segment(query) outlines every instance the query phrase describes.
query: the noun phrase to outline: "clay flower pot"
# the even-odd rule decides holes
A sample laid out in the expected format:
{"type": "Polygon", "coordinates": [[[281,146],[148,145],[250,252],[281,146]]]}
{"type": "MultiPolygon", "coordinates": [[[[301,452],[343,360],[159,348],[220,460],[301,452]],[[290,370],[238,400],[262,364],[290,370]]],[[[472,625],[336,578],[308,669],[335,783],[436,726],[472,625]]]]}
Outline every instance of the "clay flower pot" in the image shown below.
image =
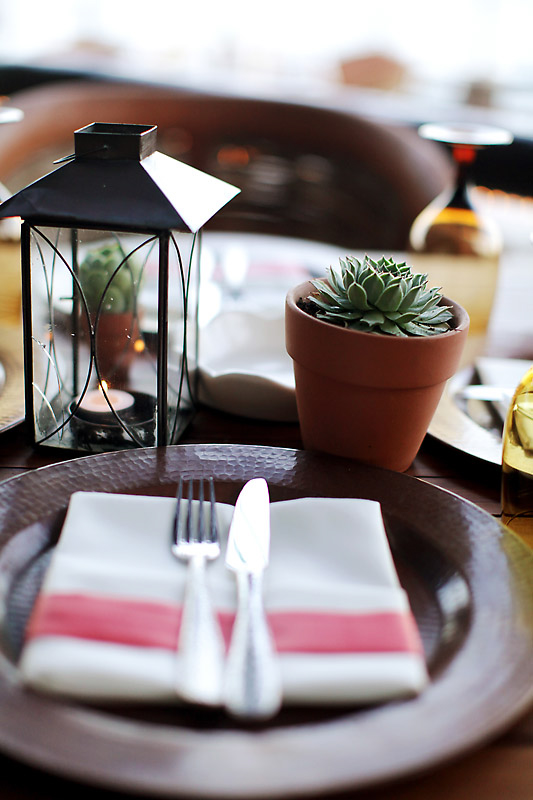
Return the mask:
{"type": "Polygon", "coordinates": [[[95,328],[95,350],[101,379],[107,381],[110,386],[117,388],[127,385],[129,371],[135,355],[135,343],[139,336],[139,329],[138,322],[131,311],[117,313],[101,313],[95,328]]]}
{"type": "Polygon", "coordinates": [[[292,289],[286,298],[286,348],[294,363],[297,406],[304,448],[322,451],[398,471],[404,471],[410,466],[421,444],[438,404],[446,382],[456,371],[467,336],[469,324],[468,314],[461,306],[444,297],[444,303],[453,307],[455,327],[451,331],[433,336],[399,337],[376,333],[362,333],[319,320],[297,307],[298,299],[307,297],[314,289],[309,281],[292,289]]]}

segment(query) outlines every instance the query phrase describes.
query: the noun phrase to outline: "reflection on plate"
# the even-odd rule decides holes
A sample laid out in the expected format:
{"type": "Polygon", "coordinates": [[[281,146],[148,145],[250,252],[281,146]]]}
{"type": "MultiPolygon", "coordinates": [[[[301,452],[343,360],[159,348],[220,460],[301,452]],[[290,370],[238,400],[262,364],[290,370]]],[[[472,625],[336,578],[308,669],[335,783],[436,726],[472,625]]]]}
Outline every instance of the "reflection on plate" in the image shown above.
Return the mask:
{"type": "Polygon", "coordinates": [[[28,763],[96,785],[169,797],[188,795],[211,797],[282,797],[367,786],[427,769],[475,747],[501,731],[532,701],[531,663],[533,656],[533,599],[529,583],[533,562],[533,553],[489,515],[455,496],[416,479],[327,456],[280,448],[204,445],[117,452],[83,458],[33,471],[0,485],[0,561],[3,631],[23,628],[39,584],[39,564],[59,532],[70,495],[79,488],[172,496],[180,475],[215,478],[218,499],[233,503],[244,481],[257,476],[267,477],[273,501],[309,495],[367,497],[380,502],[400,578],[409,596],[422,637],[431,678],[430,686],[419,698],[365,709],[285,709],[273,721],[249,728],[217,711],[183,708],[119,707],[100,709],[64,702],[24,691],[17,680],[16,663],[6,648],[0,656],[0,748],[28,763]]]}
{"type": "Polygon", "coordinates": [[[297,415],[292,362],[285,349],[284,338],[284,323],[282,318],[269,318],[245,312],[229,312],[215,317],[200,333],[199,389],[199,400],[205,404],[223,411],[259,419],[283,421],[297,421],[297,415]]]}
{"type": "Polygon", "coordinates": [[[518,359],[506,359],[480,358],[477,363],[477,370],[471,367],[462,370],[449,380],[438,407],[428,430],[429,434],[440,441],[473,456],[494,464],[501,465],[503,420],[505,413],[505,400],[501,399],[490,402],[474,395],[483,393],[481,385],[478,392],[468,391],[472,385],[479,386],[482,378],[485,389],[484,395],[488,398],[488,386],[509,390],[505,397],[510,396],[527,368],[531,365],[529,361],[518,359]]]}
{"type": "Polygon", "coordinates": [[[465,405],[457,403],[457,398],[461,389],[471,383],[473,370],[469,368],[460,372],[449,381],[446,387],[434,416],[428,429],[429,434],[440,441],[465,453],[501,466],[502,434],[501,428],[494,423],[492,427],[485,427],[468,414],[465,405]]]}

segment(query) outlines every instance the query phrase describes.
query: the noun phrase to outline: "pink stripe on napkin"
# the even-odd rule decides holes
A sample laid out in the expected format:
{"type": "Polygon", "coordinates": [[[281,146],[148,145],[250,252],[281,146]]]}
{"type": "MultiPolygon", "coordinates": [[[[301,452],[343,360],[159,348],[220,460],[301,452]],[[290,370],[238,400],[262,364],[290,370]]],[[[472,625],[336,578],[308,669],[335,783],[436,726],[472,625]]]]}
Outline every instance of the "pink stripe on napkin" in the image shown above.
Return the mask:
{"type": "MultiPolygon", "coordinates": [[[[49,636],[61,636],[133,646],[174,650],[176,648],[182,611],[181,607],[159,602],[90,596],[81,594],[42,594],[38,598],[26,632],[26,640],[49,636]]],[[[288,611],[269,612],[269,622],[278,652],[305,653],[400,652],[423,653],[417,626],[410,612],[344,613],[288,611]]],[[[218,615],[226,643],[228,644],[235,614],[223,612],[218,615]]]]}

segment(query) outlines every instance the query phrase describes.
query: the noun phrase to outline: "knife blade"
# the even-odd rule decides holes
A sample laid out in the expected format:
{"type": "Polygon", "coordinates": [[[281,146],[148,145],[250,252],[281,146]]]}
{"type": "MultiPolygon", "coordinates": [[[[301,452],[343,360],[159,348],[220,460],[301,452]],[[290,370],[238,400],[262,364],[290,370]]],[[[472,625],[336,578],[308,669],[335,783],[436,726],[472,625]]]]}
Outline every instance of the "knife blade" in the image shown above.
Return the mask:
{"type": "Polygon", "coordinates": [[[239,494],[230,527],[226,556],[226,567],[235,573],[237,584],[237,609],[229,647],[225,676],[224,699],[226,709],[234,716],[260,719],[271,717],[279,710],[282,698],[280,669],[263,605],[262,590],[262,578],[269,561],[270,539],[270,513],[268,484],[262,477],[247,482],[239,494]]]}
{"type": "Polygon", "coordinates": [[[477,399],[489,402],[505,402],[508,404],[511,400],[513,395],[514,389],[510,387],[503,387],[481,384],[470,384],[461,388],[457,393],[464,399],[477,399]]]}

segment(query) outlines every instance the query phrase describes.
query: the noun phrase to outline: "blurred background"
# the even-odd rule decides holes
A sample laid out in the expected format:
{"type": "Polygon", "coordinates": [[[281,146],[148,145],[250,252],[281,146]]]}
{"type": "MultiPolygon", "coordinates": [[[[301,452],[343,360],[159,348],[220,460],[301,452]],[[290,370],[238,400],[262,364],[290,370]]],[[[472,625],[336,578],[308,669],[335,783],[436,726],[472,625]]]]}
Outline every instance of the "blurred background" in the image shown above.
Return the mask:
{"type": "Polygon", "coordinates": [[[533,49],[530,45],[533,5],[530,0],[446,0],[435,5],[424,0],[372,0],[329,0],[328,4],[314,6],[288,0],[271,0],[263,5],[241,0],[204,0],[198,4],[173,0],[153,0],[148,4],[133,0],[27,0],[23,3],[0,0],[0,60],[7,65],[27,64],[78,69],[107,69],[159,80],[179,81],[204,79],[253,81],[272,87],[283,86],[306,93],[342,86],[357,86],[371,91],[385,91],[398,100],[425,101],[428,113],[441,104],[462,104],[511,112],[518,132],[531,131],[533,110],[533,49]]]}
{"type": "MultiPolygon", "coordinates": [[[[3,125],[0,137],[0,179],[12,192],[46,171],[54,156],[70,153],[73,126],[93,115],[143,114],[158,123],[162,150],[208,171],[221,168],[220,153],[242,153],[242,145],[261,149],[261,156],[220,175],[243,188],[243,203],[255,192],[262,206],[281,186],[294,194],[294,171],[303,171],[291,148],[313,155],[313,176],[304,181],[307,193],[321,181],[325,187],[321,204],[315,204],[329,230],[321,239],[345,242],[333,225],[342,216],[352,228],[373,203],[377,207],[375,233],[383,247],[397,245],[418,210],[446,183],[448,151],[425,150],[415,131],[422,122],[478,122],[508,128],[515,138],[511,146],[481,151],[471,171],[479,204],[488,205],[505,228],[505,245],[516,243],[529,250],[533,219],[533,54],[530,42],[533,18],[532,0],[402,0],[332,0],[320,5],[288,0],[271,0],[263,4],[241,0],[186,2],[179,0],[35,0],[0,0],[0,101],[24,109],[25,127],[3,125]],[[101,90],[82,92],[81,83],[93,84],[130,83],[144,99],[134,112],[114,105],[111,86],[106,105],[93,105],[101,90]],[[320,169],[337,159],[339,180],[351,183],[335,203],[322,173],[317,177],[317,153],[321,153],[320,169]],[[394,129],[393,144],[377,143],[370,132],[346,128],[348,116],[394,129]],[[211,98],[212,119],[205,116],[202,136],[198,110],[190,109],[189,121],[180,98],[183,91],[211,98]],[[216,95],[264,102],[262,106],[222,107],[214,102],[216,95]],[[193,147],[211,130],[211,155],[199,158],[193,147]],[[383,212],[389,196],[402,236],[384,236],[392,230],[393,217],[383,212]],[[53,93],[53,86],[70,82],[71,89],[53,93]],[[39,149],[44,163],[30,164],[39,149]],[[309,110],[325,109],[330,113],[314,116],[309,110]],[[163,109],[175,105],[174,119],[163,109]],[[49,153],[51,143],[57,141],[58,150],[49,153]],[[399,134],[403,146],[394,153],[399,134]],[[49,93],[34,94],[40,86],[49,93]],[[262,185],[245,188],[252,181],[262,185]]],[[[277,216],[288,221],[291,211],[278,203],[277,216]]],[[[361,246],[374,247],[376,238],[368,234],[361,246]]],[[[306,234],[291,220],[294,235],[306,234]]],[[[304,202],[293,202],[299,215],[304,202]]]]}
{"type": "MultiPolygon", "coordinates": [[[[0,117],[12,107],[23,112],[18,123],[0,125],[0,187],[6,197],[49,171],[55,160],[72,152],[72,131],[91,122],[140,122],[158,125],[158,149],[242,188],[241,194],[209,224],[213,275],[222,275],[220,308],[259,298],[279,310],[287,288],[309,272],[318,274],[342,252],[421,253],[409,235],[418,216],[452,187],[457,164],[452,164],[449,147],[422,139],[416,131],[422,123],[481,123],[508,129],[513,135],[512,145],[481,149],[470,167],[471,200],[480,217],[463,226],[469,239],[480,238],[485,220],[495,220],[501,240],[493,251],[474,253],[498,282],[484,346],[493,355],[533,357],[533,246],[533,4],[532,0],[329,0],[321,5],[288,0],[249,1],[115,0],[0,0],[0,117]],[[224,234],[252,237],[226,247],[224,234]],[[276,239],[279,235],[295,240],[294,250],[276,239]],[[316,243],[334,247],[322,252],[316,243]],[[314,243],[305,251],[303,241],[314,243]]],[[[465,283],[460,249],[444,245],[459,281],[449,290],[445,279],[434,279],[449,295],[461,300],[457,283],[465,283]]],[[[20,287],[18,243],[0,230],[10,261],[19,310],[20,287]]],[[[483,271],[475,287],[490,282],[483,271]]]]}

